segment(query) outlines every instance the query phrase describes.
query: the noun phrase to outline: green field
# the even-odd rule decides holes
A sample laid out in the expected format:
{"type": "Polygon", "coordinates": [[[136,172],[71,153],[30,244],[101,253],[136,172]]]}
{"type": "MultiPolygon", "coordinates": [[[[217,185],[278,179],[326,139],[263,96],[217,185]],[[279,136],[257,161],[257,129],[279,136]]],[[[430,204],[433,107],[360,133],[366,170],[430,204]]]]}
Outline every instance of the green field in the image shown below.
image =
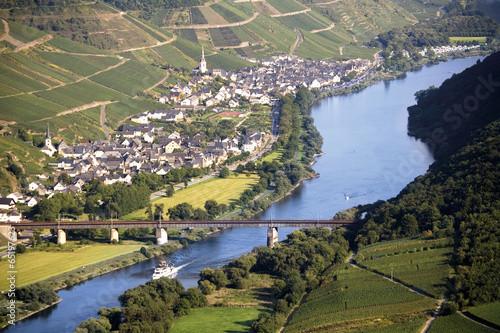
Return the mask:
{"type": "Polygon", "coordinates": [[[317,21],[310,16],[306,13],[301,14],[276,18],[279,19],[278,20],[292,29],[294,28],[303,29],[308,31],[325,28],[327,27],[327,25],[317,21]]]}
{"type": "Polygon", "coordinates": [[[231,23],[242,21],[246,19],[247,18],[245,14],[236,8],[235,8],[231,6],[226,2],[222,1],[211,5],[210,7],[220,15],[228,22],[231,23]]]}
{"type": "MultiPolygon", "coordinates": [[[[40,281],[67,272],[80,268],[83,266],[87,266],[113,258],[125,254],[140,250],[141,245],[122,245],[99,244],[78,248],[71,252],[30,252],[16,256],[16,286],[20,287],[40,281]]],[[[0,269],[5,272],[9,270],[7,261],[3,259],[0,263],[0,269]]],[[[0,290],[8,290],[7,280],[3,279],[0,283],[0,290]]]]}
{"type": "Polygon", "coordinates": [[[35,121],[47,117],[55,116],[59,112],[64,111],[66,108],[62,106],[32,95],[18,95],[20,96],[7,97],[1,99],[0,115],[0,119],[4,120],[21,122],[22,121],[35,121]]]}
{"type": "Polygon", "coordinates": [[[500,326],[500,302],[495,302],[497,303],[493,303],[481,306],[468,309],[467,313],[468,312],[475,316],[492,323],[497,325],[500,326]]]}
{"type": "Polygon", "coordinates": [[[409,285],[415,286],[438,298],[441,296],[445,288],[445,284],[452,271],[451,262],[451,256],[453,248],[450,240],[438,240],[424,241],[417,239],[418,240],[390,243],[385,245],[381,244],[373,248],[369,247],[364,249],[357,254],[356,260],[359,264],[388,276],[392,273],[393,277],[409,285]]]}
{"type": "Polygon", "coordinates": [[[192,42],[197,44],[199,43],[195,29],[180,29],[181,37],[192,42]]]}
{"type": "Polygon", "coordinates": [[[91,78],[92,81],[99,83],[105,86],[122,92],[130,96],[134,96],[139,92],[144,90],[152,86],[161,80],[165,76],[165,72],[158,68],[150,65],[146,65],[136,60],[132,59],[122,65],[104,72],[96,75],[91,78]]]}
{"type": "Polygon", "coordinates": [[[339,326],[362,329],[376,328],[390,326],[397,324],[408,324],[415,321],[420,322],[424,319],[427,312],[435,307],[436,301],[413,292],[402,286],[370,272],[352,266],[348,264],[344,264],[329,269],[324,276],[328,283],[311,291],[307,297],[290,320],[285,332],[299,332],[321,328],[326,328],[339,326]]]}
{"type": "Polygon", "coordinates": [[[17,22],[8,21],[9,26],[10,30],[9,35],[18,40],[25,43],[38,39],[46,35],[43,31],[17,23],[17,22]]]}
{"type": "MultiPolygon", "coordinates": [[[[168,64],[176,68],[184,68],[188,69],[196,67],[196,62],[187,56],[174,46],[167,44],[168,45],[163,45],[155,48],[155,50],[162,58],[166,60],[168,64]]],[[[201,52],[200,55],[201,57],[201,52]]]]}
{"type": "Polygon", "coordinates": [[[35,93],[35,95],[67,107],[68,109],[97,101],[113,101],[124,97],[124,95],[120,93],[107,88],[87,80],[84,80],[79,82],[54,89],[35,93]]]}
{"type": "Polygon", "coordinates": [[[190,9],[191,23],[194,24],[207,24],[208,22],[206,18],[205,18],[203,14],[198,7],[194,7],[190,9]]]}
{"type": "Polygon", "coordinates": [[[287,13],[299,11],[307,9],[307,7],[303,6],[297,2],[292,0],[268,0],[266,1],[270,4],[275,8],[282,14],[287,13]]]}
{"type": "Polygon", "coordinates": [[[434,322],[431,326],[428,332],[431,333],[454,333],[458,332],[479,333],[498,332],[497,330],[486,327],[476,323],[464,317],[457,313],[447,316],[439,316],[434,322]]]}
{"type": "Polygon", "coordinates": [[[63,68],[79,75],[88,76],[94,73],[120,63],[121,60],[113,56],[105,57],[73,55],[60,53],[56,53],[40,52],[39,54],[41,58],[58,67],[63,68]]]}
{"type": "Polygon", "coordinates": [[[59,36],[56,36],[47,43],[56,47],[63,51],[71,53],[94,54],[106,54],[107,52],[92,46],[76,42],[59,36]]]}
{"type": "Polygon", "coordinates": [[[235,71],[245,67],[252,66],[252,63],[246,61],[229,54],[221,52],[211,55],[206,57],[207,67],[210,69],[222,68],[235,71]]]}
{"type": "MultiPolygon", "coordinates": [[[[183,39],[178,39],[170,44],[174,46],[190,58],[196,61],[197,62],[200,60],[201,56],[201,51],[202,47],[199,45],[183,39]]],[[[206,52],[208,50],[205,50],[205,54],[206,52]]]]}
{"type": "MultiPolygon", "coordinates": [[[[195,208],[204,207],[205,201],[212,199],[216,200],[220,204],[228,204],[233,200],[238,199],[241,193],[246,189],[251,188],[252,185],[258,182],[259,177],[254,174],[249,177],[242,175],[237,177],[233,175],[227,178],[213,178],[204,182],[190,186],[188,188],[176,191],[171,198],[161,198],[152,202],[155,204],[159,204],[164,203],[166,212],[169,208],[181,203],[187,202],[195,208]]],[[[144,210],[140,210],[123,217],[123,219],[145,219],[146,215],[144,210]]]]}
{"type": "Polygon", "coordinates": [[[176,321],[171,331],[173,333],[211,332],[249,332],[252,324],[264,310],[263,308],[220,307],[210,307],[208,308],[194,309],[190,314],[176,321]]]}
{"type": "Polygon", "coordinates": [[[469,42],[476,41],[480,44],[482,45],[485,44],[487,37],[449,37],[450,41],[453,44],[457,44],[459,45],[464,42],[469,42]]]}

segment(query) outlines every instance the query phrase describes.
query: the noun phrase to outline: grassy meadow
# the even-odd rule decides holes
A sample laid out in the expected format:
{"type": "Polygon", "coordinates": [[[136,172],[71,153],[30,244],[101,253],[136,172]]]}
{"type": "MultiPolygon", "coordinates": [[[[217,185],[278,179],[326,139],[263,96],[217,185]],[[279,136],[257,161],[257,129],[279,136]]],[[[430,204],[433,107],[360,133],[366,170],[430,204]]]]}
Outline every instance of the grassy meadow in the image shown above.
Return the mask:
{"type": "MultiPolygon", "coordinates": [[[[251,188],[252,185],[258,182],[259,178],[256,174],[251,174],[250,178],[244,175],[237,176],[233,175],[227,178],[213,178],[207,181],[189,186],[187,188],[176,191],[171,198],[163,197],[152,202],[155,204],[165,204],[165,211],[178,204],[186,202],[190,204],[195,208],[203,208],[206,201],[211,199],[215,200],[220,204],[228,204],[239,197],[244,190],[251,188]]],[[[146,219],[145,209],[131,213],[123,217],[123,219],[146,219]]]]}
{"type": "MultiPolygon", "coordinates": [[[[16,256],[16,286],[21,287],[30,284],[86,266],[94,264],[122,255],[137,251],[141,248],[141,244],[126,245],[96,244],[91,246],[85,246],[77,248],[71,248],[69,251],[49,252],[40,251],[24,253],[16,256]]],[[[5,259],[0,262],[0,269],[4,272],[8,271],[8,263],[5,259]]],[[[0,281],[0,290],[8,290],[7,279],[0,281]]]]}
{"type": "Polygon", "coordinates": [[[209,308],[194,309],[190,314],[176,321],[174,326],[171,331],[173,333],[187,333],[203,331],[216,333],[217,332],[250,332],[250,328],[253,322],[257,319],[259,314],[267,310],[263,308],[229,307],[207,307],[209,308]]]}

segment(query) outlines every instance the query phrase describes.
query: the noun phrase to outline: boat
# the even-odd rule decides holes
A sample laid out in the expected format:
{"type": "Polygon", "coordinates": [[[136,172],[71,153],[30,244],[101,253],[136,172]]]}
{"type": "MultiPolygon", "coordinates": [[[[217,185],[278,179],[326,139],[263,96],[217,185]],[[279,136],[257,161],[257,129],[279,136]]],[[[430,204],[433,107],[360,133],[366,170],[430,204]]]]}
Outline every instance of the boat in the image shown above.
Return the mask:
{"type": "Polygon", "coordinates": [[[167,277],[172,275],[176,273],[177,271],[174,266],[171,262],[163,261],[161,261],[159,265],[155,269],[152,275],[152,279],[158,279],[161,277],[167,277]]]}

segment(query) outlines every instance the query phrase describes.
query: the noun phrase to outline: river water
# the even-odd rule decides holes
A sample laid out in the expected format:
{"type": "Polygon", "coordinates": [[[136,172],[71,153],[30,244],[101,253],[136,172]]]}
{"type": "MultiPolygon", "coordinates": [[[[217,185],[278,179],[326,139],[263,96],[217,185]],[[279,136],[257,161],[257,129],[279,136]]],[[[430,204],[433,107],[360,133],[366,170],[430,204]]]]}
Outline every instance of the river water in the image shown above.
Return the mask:
{"type": "MultiPolygon", "coordinates": [[[[358,93],[321,100],[312,107],[310,112],[324,140],[323,150],[325,155],[318,157],[314,169],[322,175],[318,178],[304,181],[294,192],[259,215],[260,219],[330,219],[339,211],[354,206],[388,199],[397,195],[402,188],[417,176],[424,174],[434,158],[424,144],[407,136],[407,107],[415,103],[414,92],[432,85],[438,86],[447,78],[474,64],[480,58],[472,57],[450,61],[411,72],[396,80],[378,83],[358,93]]],[[[7,328],[3,332],[72,332],[80,322],[97,315],[98,308],[120,306],[116,298],[127,289],[143,284],[149,280],[157,258],[125,268],[90,280],[66,290],[61,290],[59,294],[63,301],[55,306],[7,328]]],[[[193,244],[172,254],[169,259],[177,266],[185,265],[176,276],[186,288],[196,286],[199,272],[206,267],[218,268],[235,258],[252,250],[255,246],[266,245],[267,230],[263,228],[238,228],[224,231],[215,236],[193,244]]],[[[279,239],[283,240],[292,228],[280,228],[279,239]]]]}

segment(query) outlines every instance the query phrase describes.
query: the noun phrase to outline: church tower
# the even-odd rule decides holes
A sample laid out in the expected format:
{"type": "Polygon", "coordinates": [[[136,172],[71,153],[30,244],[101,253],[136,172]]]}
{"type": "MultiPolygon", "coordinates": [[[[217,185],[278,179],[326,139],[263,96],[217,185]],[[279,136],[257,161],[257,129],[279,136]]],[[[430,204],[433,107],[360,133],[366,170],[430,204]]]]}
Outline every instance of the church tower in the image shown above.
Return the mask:
{"type": "Polygon", "coordinates": [[[47,129],[45,142],[45,146],[49,146],[48,147],[52,146],[50,134],[49,124],[47,124],[47,129]]]}
{"type": "Polygon", "coordinates": [[[45,143],[44,147],[41,148],[41,151],[51,156],[57,151],[52,144],[51,139],[50,133],[49,124],[47,124],[47,130],[46,134],[45,143]]]}
{"type": "Polygon", "coordinates": [[[199,62],[199,71],[203,74],[207,72],[207,66],[204,54],[204,49],[202,45],[202,54],[201,58],[199,62]]]}

